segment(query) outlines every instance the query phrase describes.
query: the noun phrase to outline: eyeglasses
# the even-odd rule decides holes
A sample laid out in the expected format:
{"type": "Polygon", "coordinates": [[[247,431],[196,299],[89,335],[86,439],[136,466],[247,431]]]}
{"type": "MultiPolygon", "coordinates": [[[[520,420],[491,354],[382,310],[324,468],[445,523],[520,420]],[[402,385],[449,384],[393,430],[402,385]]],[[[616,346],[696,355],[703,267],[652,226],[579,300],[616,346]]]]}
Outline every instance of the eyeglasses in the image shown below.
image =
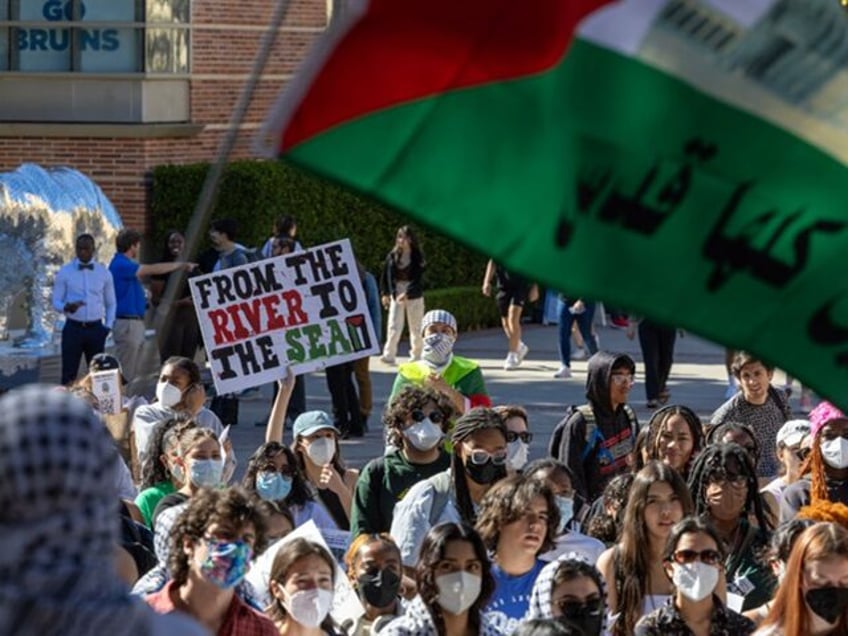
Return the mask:
{"type": "Polygon", "coordinates": [[[444,420],[444,416],[442,412],[435,409],[428,414],[421,410],[417,409],[411,412],[410,417],[415,422],[420,422],[428,418],[435,424],[441,424],[444,420]]]}
{"type": "Polygon", "coordinates": [[[478,449],[470,451],[469,458],[471,463],[477,465],[482,465],[487,463],[491,459],[492,463],[499,466],[505,464],[507,459],[507,455],[506,451],[502,451],[492,454],[484,450],[478,449]]]}
{"type": "Polygon", "coordinates": [[[631,374],[613,374],[610,376],[613,384],[617,386],[633,385],[635,381],[635,377],[631,374]]]}
{"type": "Polygon", "coordinates": [[[533,438],[533,434],[527,431],[521,432],[507,431],[506,438],[507,443],[511,443],[519,439],[523,442],[529,444],[533,438]]]}
{"type": "Polygon", "coordinates": [[[679,564],[690,564],[697,560],[707,565],[715,565],[721,562],[721,555],[717,550],[709,549],[699,551],[688,549],[684,549],[673,552],[672,559],[679,564]]]}

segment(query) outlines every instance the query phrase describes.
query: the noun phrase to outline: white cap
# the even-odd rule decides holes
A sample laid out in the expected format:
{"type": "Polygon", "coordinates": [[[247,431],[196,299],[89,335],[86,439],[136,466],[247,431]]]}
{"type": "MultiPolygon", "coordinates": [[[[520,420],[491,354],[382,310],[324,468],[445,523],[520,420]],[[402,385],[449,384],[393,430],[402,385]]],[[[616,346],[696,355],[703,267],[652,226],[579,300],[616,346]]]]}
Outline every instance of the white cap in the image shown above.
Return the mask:
{"type": "Polygon", "coordinates": [[[782,443],[784,446],[791,447],[800,443],[804,436],[809,435],[811,428],[810,420],[798,419],[786,421],[779,430],[776,437],[776,441],[778,445],[782,443]]]}

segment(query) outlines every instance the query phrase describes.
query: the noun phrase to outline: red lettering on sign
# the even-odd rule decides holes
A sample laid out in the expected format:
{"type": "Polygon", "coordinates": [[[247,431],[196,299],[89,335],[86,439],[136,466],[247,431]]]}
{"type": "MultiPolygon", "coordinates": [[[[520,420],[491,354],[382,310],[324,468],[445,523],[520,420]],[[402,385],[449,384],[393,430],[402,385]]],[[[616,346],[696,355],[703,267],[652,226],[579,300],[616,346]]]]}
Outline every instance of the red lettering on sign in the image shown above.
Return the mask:
{"type": "Polygon", "coordinates": [[[294,290],[289,290],[282,293],[282,297],[286,304],[287,312],[289,316],[289,326],[294,326],[308,323],[308,316],[302,309],[302,297],[298,291],[294,290]]]}
{"type": "Polygon", "coordinates": [[[267,328],[269,331],[283,328],[287,325],[285,319],[278,313],[277,309],[282,299],[277,295],[272,295],[270,296],[266,296],[261,299],[267,314],[267,328]]]}
{"type": "Polygon", "coordinates": [[[225,310],[220,309],[216,309],[209,312],[208,316],[212,324],[214,331],[214,341],[216,345],[233,342],[235,339],[233,334],[228,327],[229,319],[225,310]]]}

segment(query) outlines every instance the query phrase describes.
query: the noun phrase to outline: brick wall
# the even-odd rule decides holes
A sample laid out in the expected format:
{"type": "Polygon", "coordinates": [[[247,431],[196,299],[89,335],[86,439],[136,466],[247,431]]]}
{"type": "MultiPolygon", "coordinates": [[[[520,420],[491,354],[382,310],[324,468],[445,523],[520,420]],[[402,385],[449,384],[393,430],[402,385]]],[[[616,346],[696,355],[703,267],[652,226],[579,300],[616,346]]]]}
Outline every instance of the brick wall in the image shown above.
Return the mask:
{"type": "MultiPolygon", "coordinates": [[[[150,168],[165,163],[186,163],[212,160],[226,132],[231,114],[246,81],[264,30],[270,20],[274,3],[269,0],[192,0],[192,36],[191,123],[206,126],[197,137],[148,139],[17,137],[0,137],[0,171],[12,170],[23,162],[72,166],[91,176],[97,182],[119,211],[125,223],[145,232],[151,226],[147,211],[150,168]]],[[[270,61],[257,88],[233,153],[233,158],[251,157],[251,145],[258,125],[262,122],[285,82],[327,23],[327,0],[292,0],[285,22],[278,35],[270,61]]]]}

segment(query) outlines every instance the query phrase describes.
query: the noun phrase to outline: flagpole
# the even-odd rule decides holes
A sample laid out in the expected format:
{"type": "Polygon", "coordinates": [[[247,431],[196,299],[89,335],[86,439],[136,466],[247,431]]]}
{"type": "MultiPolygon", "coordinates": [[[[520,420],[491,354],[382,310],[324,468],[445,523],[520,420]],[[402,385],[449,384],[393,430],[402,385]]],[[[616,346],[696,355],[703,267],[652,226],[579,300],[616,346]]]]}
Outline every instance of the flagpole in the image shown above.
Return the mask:
{"type": "MultiPolygon", "coordinates": [[[[287,14],[291,0],[278,0],[268,29],[263,35],[249,76],[230,118],[228,128],[220,144],[216,157],[207,174],[192,216],[185,234],[184,254],[191,258],[195,256],[200,242],[201,232],[209,220],[219,184],[228,160],[237,140],[239,132],[254,93],[269,58],[279,30],[287,14]]],[[[179,271],[174,276],[170,276],[165,292],[154,316],[154,330],[157,335],[172,327],[165,324],[171,307],[186,276],[185,272],[179,271]]],[[[158,357],[157,347],[153,341],[147,341],[142,359],[142,367],[148,376],[155,365],[158,374],[158,364],[153,364],[158,357]]]]}

